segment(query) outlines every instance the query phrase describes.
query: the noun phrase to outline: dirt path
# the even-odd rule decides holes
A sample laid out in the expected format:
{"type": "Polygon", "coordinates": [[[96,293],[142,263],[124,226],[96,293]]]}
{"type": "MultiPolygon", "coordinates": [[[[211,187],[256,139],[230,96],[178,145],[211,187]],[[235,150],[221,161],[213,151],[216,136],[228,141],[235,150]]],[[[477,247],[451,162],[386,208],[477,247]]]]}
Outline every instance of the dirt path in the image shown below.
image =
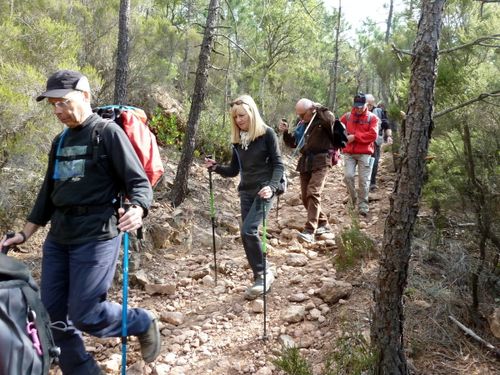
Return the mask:
{"type": "MultiPolygon", "coordinates": [[[[128,361],[128,374],[170,374],[174,375],[237,374],[280,374],[271,361],[280,353],[283,346],[292,344],[301,348],[301,354],[313,364],[315,374],[319,374],[326,354],[330,351],[334,341],[343,331],[354,329],[367,335],[369,331],[369,310],[376,267],[374,261],[368,261],[349,273],[337,274],[331,260],[336,248],[334,236],[344,227],[350,224],[351,219],[344,203],[347,194],[342,178],[342,166],[334,167],[326,183],[323,206],[333,228],[333,234],[312,244],[304,244],[298,241],[296,235],[304,223],[305,211],[299,201],[299,179],[291,170],[289,191],[280,199],[278,218],[273,207],[268,222],[269,237],[268,260],[275,270],[276,280],[267,298],[267,340],[263,340],[264,326],[262,299],[248,301],[243,298],[246,287],[250,285],[251,275],[238,234],[239,208],[235,179],[216,178],[214,182],[219,237],[217,246],[218,282],[214,284],[214,276],[208,186],[206,172],[201,166],[195,166],[191,184],[192,194],[180,209],[174,211],[166,202],[158,201],[150,214],[150,228],[164,235],[161,249],[147,250],[142,256],[141,272],[131,277],[129,306],[150,308],[161,318],[162,350],[158,359],[151,365],[141,361],[139,344],[135,337],[129,338],[128,361]],[[333,303],[327,303],[317,293],[325,283],[342,280],[351,286],[350,296],[333,303]]],[[[374,193],[369,216],[361,221],[361,226],[377,243],[382,239],[383,216],[392,184],[392,176],[387,174],[386,162],[382,162],[379,192],[374,193]]],[[[101,339],[85,336],[88,350],[92,352],[108,374],[119,374],[121,361],[121,339],[101,339]]],[[[20,255],[32,268],[35,277],[39,277],[39,251],[32,250],[27,254],[20,255]]],[[[109,295],[110,300],[121,301],[121,280],[118,272],[117,280],[109,295]]],[[[34,249],[40,249],[43,238],[41,233],[30,245],[34,249]]],[[[54,368],[50,374],[60,374],[60,370],[54,368]]]]}
{"type": "MultiPolygon", "coordinates": [[[[139,343],[135,337],[129,338],[127,374],[217,375],[250,374],[264,375],[283,374],[272,364],[285,345],[295,345],[312,366],[314,375],[320,375],[327,355],[334,349],[338,349],[338,338],[344,334],[369,336],[369,315],[377,272],[376,255],[346,272],[336,272],[331,259],[338,251],[335,237],[326,236],[314,244],[303,244],[297,240],[297,232],[302,229],[305,212],[299,201],[299,181],[289,167],[290,189],[280,200],[279,215],[273,207],[268,220],[269,246],[268,261],[272,263],[277,278],[267,299],[267,340],[262,340],[264,326],[262,298],[252,302],[244,300],[244,291],[251,281],[251,275],[239,237],[239,205],[236,190],[237,180],[216,177],[214,181],[218,240],[217,250],[218,282],[214,283],[211,225],[207,172],[202,166],[194,165],[190,185],[191,195],[176,211],[161,196],[164,192],[157,192],[157,200],[148,219],[148,240],[139,271],[132,273],[129,297],[129,306],[149,308],[161,318],[162,352],[155,362],[147,365],[141,361],[139,343]],[[322,292],[325,287],[334,284],[344,295],[334,298],[322,292]]],[[[448,374],[451,367],[456,374],[498,374],[498,363],[486,355],[482,349],[459,333],[452,338],[460,344],[460,352],[445,347],[440,340],[426,341],[430,332],[435,333],[437,314],[444,308],[422,289],[413,299],[407,301],[406,340],[418,339],[413,343],[407,343],[409,351],[414,351],[407,359],[421,369],[414,374],[448,374]],[[419,349],[418,342],[426,342],[427,346],[419,349]]],[[[382,241],[385,217],[388,211],[388,199],[393,187],[393,175],[389,156],[384,153],[381,165],[378,191],[371,195],[370,214],[359,222],[361,229],[373,239],[379,250],[382,241]]],[[[325,188],[323,206],[336,235],[352,222],[345,204],[347,194],[342,178],[342,168],[338,166],[332,169],[325,188]]],[[[121,362],[121,339],[101,339],[85,336],[87,346],[108,374],[119,374],[121,362]]],[[[40,276],[40,251],[45,232],[40,230],[23,248],[27,253],[12,254],[27,263],[36,279],[40,276]]],[[[417,260],[425,257],[425,248],[420,254],[417,245],[412,266],[417,278],[431,278],[425,270],[433,265],[417,260]]],[[[118,271],[116,280],[108,299],[121,302],[121,275],[118,271]]],[[[175,174],[175,165],[168,165],[167,183],[175,174]]],[[[55,366],[50,375],[61,375],[60,370],[55,366]]],[[[413,291],[420,290],[416,283],[413,291]]]]}
{"type": "MultiPolygon", "coordinates": [[[[279,374],[271,360],[281,349],[284,342],[291,342],[300,347],[303,355],[314,363],[317,374],[334,337],[344,329],[356,328],[368,335],[368,317],[375,267],[373,262],[368,262],[351,274],[337,275],[330,259],[336,248],[335,240],[331,238],[311,244],[300,243],[296,237],[297,229],[302,229],[305,212],[298,199],[299,186],[298,177],[291,174],[289,191],[280,199],[279,218],[274,207],[271,211],[268,226],[270,235],[268,260],[275,268],[276,280],[267,299],[267,340],[262,340],[264,327],[262,300],[246,301],[243,296],[245,288],[250,285],[251,275],[237,232],[239,209],[235,180],[225,180],[218,178],[214,181],[218,224],[217,232],[221,237],[217,252],[218,262],[218,284],[214,284],[213,260],[207,202],[206,172],[201,168],[195,168],[191,198],[184,205],[190,213],[178,212],[178,230],[182,233],[183,226],[192,228],[192,238],[179,245],[145,254],[150,261],[145,265],[148,277],[163,285],[175,284],[175,294],[166,296],[153,295],[137,288],[131,291],[131,305],[150,307],[162,318],[163,352],[154,365],[144,366],[138,354],[138,343],[132,338],[129,362],[138,373],[202,375],[207,374],[279,374]],[[350,298],[331,305],[318,297],[317,293],[325,281],[341,280],[352,284],[353,288],[350,298]],[[306,311],[298,317],[285,318],[282,314],[289,309],[298,306],[306,311]]],[[[324,208],[330,218],[335,234],[351,220],[344,203],[346,192],[342,179],[342,168],[338,166],[333,168],[325,188],[324,208]]],[[[391,183],[387,177],[376,194],[370,215],[360,225],[378,241],[382,232],[381,208],[385,206],[391,183]]],[[[114,340],[114,347],[110,348],[110,340],[99,340],[100,345],[96,345],[97,356],[111,374],[115,370],[119,352],[118,340],[114,340]],[[108,359],[111,353],[116,353],[112,361],[108,359]]],[[[111,297],[119,301],[121,291],[115,290],[111,297]]]]}

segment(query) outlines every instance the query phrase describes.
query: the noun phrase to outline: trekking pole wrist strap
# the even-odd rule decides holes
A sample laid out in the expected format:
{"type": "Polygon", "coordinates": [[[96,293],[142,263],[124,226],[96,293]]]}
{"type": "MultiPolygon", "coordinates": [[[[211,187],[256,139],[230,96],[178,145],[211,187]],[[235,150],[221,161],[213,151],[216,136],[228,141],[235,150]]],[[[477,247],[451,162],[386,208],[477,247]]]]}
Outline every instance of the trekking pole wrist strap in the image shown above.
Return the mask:
{"type": "Polygon", "coordinates": [[[24,231],[21,231],[17,233],[21,235],[23,239],[21,243],[19,244],[25,243],[27,240],[27,236],[24,231]]]}
{"type": "Polygon", "coordinates": [[[139,208],[142,212],[141,218],[142,217],[144,217],[145,212],[144,208],[138,205],[134,204],[133,203],[130,207],[135,209],[139,208]]]}

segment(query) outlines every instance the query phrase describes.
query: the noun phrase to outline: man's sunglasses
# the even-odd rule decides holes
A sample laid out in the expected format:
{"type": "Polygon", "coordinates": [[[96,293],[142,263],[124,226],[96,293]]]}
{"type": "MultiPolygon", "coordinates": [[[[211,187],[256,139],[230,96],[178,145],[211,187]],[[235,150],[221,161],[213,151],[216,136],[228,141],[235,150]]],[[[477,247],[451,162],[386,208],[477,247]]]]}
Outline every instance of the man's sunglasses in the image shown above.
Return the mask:
{"type": "Polygon", "coordinates": [[[54,102],[49,102],[49,104],[53,106],[54,108],[67,109],[65,108],[69,107],[69,103],[71,102],[71,99],[67,99],[63,100],[54,102]]]}
{"type": "Polygon", "coordinates": [[[248,106],[250,105],[242,100],[236,100],[234,101],[233,101],[229,103],[230,107],[233,107],[235,105],[240,105],[244,104],[248,106]]]}

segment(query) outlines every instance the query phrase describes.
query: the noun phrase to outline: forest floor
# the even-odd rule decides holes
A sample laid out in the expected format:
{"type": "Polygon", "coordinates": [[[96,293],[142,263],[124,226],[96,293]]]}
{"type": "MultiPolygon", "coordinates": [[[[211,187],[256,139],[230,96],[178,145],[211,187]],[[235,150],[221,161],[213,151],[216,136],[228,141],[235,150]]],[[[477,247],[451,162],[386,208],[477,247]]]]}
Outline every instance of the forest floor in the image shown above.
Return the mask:
{"type": "MultiPolygon", "coordinates": [[[[332,260],[338,250],[338,233],[352,225],[352,217],[346,205],[347,195],[340,164],[332,169],[324,189],[322,206],[333,228],[333,234],[321,237],[311,245],[296,240],[304,222],[305,212],[299,200],[299,178],[293,171],[294,161],[288,167],[290,180],[289,189],[280,199],[278,217],[274,206],[268,217],[268,259],[277,278],[267,296],[266,327],[267,340],[263,340],[264,320],[262,299],[248,301],[244,299],[244,291],[251,283],[251,275],[239,237],[239,202],[236,190],[238,179],[224,179],[214,174],[214,187],[217,222],[217,285],[214,279],[212,240],[207,172],[200,164],[194,164],[190,180],[190,196],[178,209],[171,208],[166,198],[167,189],[156,192],[156,201],[147,222],[147,243],[138,272],[130,272],[129,306],[149,308],[159,316],[162,335],[162,352],[154,363],[146,364],[141,360],[139,344],[135,336],[128,340],[128,374],[221,375],[252,374],[263,375],[284,374],[274,363],[287,345],[299,347],[301,356],[309,362],[314,375],[325,374],[325,361],[335,352],[345,356],[354,354],[354,346],[346,346],[342,338],[351,338],[350,344],[369,341],[370,315],[377,274],[377,260],[383,237],[384,225],[394,181],[391,154],[383,154],[379,174],[379,190],[371,194],[370,213],[359,221],[360,229],[374,241],[377,252],[344,272],[336,271],[332,260]],[[337,298],[328,297],[322,291],[333,284],[337,298]]],[[[444,306],[425,297],[425,287],[419,287],[414,278],[428,278],[424,267],[436,267],[422,262],[417,248],[412,260],[409,285],[413,292],[407,299],[405,330],[409,361],[413,374],[500,374],[500,364],[475,342],[466,340],[457,328],[450,332],[435,318],[444,306]],[[437,339],[428,333],[433,331],[447,339],[437,339]],[[451,347],[443,346],[443,342],[452,342],[451,347]]],[[[85,336],[87,346],[108,374],[120,374],[121,352],[121,339],[101,339],[85,336]]],[[[17,255],[30,265],[35,277],[39,277],[42,233],[24,246],[28,253],[17,255]]],[[[118,302],[122,299],[120,270],[108,298],[118,302]]],[[[166,183],[173,180],[175,166],[168,163],[166,183]]],[[[355,373],[345,368],[328,374],[346,374],[355,373]]],[[[60,371],[55,367],[50,374],[59,375],[60,371]]]]}

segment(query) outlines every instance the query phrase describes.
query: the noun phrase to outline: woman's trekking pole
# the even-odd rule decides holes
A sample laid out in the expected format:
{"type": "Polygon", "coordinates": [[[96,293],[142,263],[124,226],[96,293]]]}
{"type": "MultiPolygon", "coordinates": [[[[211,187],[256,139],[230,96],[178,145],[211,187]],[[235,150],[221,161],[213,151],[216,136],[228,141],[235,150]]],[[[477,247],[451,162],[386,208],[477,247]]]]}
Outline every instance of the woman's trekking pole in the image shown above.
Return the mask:
{"type": "MultiPolygon", "coordinates": [[[[123,287],[122,310],[122,362],[122,369],[121,374],[126,375],[126,369],[127,339],[127,330],[128,332],[127,323],[127,315],[128,293],[128,266],[129,236],[128,232],[124,232],[123,237],[124,254],[123,255],[123,287]]],[[[123,203],[119,205],[123,207],[123,203]]]]}
{"type": "Polygon", "coordinates": [[[267,248],[267,234],[266,213],[266,209],[265,200],[261,199],[262,205],[263,218],[262,241],[263,263],[264,274],[263,275],[264,280],[263,295],[263,314],[264,318],[263,325],[264,323],[263,330],[263,336],[262,338],[264,341],[268,339],[266,330],[267,308],[266,298],[267,284],[267,266],[266,262],[267,248]]]}
{"type": "MultiPolygon", "coordinates": [[[[215,219],[214,196],[213,190],[212,175],[212,171],[213,170],[209,169],[209,179],[210,201],[210,210],[212,229],[212,237],[213,251],[214,263],[215,281],[215,285],[217,285],[217,272],[216,249],[215,226],[215,219]]],[[[210,154],[206,157],[211,158],[210,154]]]]}

